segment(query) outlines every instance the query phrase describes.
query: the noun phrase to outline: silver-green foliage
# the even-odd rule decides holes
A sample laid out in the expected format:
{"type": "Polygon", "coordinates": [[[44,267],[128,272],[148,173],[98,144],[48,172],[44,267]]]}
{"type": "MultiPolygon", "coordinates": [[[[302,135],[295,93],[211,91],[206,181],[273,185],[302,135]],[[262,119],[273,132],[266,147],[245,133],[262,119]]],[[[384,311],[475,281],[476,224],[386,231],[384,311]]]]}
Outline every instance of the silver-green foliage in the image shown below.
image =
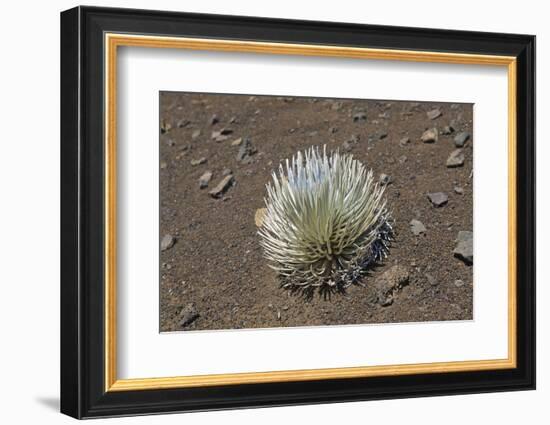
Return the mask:
{"type": "Polygon", "coordinates": [[[392,231],[383,187],[374,181],[372,171],[348,154],[330,153],[312,147],[303,153],[299,152],[272,174],[272,182],[267,184],[266,213],[259,233],[265,256],[273,269],[277,271],[282,279],[282,286],[289,289],[309,291],[316,288],[325,289],[342,289],[359,280],[370,264],[386,256],[392,231]]]}

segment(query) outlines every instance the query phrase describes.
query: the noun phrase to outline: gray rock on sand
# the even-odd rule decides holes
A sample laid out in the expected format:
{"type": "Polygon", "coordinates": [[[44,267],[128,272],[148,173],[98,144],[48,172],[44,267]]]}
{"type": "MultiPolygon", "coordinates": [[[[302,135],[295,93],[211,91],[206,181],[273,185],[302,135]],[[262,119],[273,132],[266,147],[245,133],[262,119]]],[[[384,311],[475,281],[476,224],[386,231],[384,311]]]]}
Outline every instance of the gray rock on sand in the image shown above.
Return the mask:
{"type": "Polygon", "coordinates": [[[412,232],[415,236],[417,236],[421,234],[426,232],[426,228],[422,222],[416,219],[412,219],[409,224],[412,232]]]}
{"type": "Polygon", "coordinates": [[[462,149],[455,149],[450,155],[447,160],[445,165],[449,168],[454,168],[463,166],[464,162],[465,159],[464,154],[462,149]]]}
{"type": "Polygon", "coordinates": [[[406,267],[399,265],[395,265],[384,273],[375,281],[376,299],[378,304],[382,306],[388,306],[392,304],[398,291],[403,287],[409,283],[409,273],[406,267]]]}
{"type": "Polygon", "coordinates": [[[160,245],[161,251],[165,251],[173,247],[176,241],[176,239],[170,234],[166,234],[162,239],[160,245]]]}
{"type": "Polygon", "coordinates": [[[469,231],[459,231],[456,241],[458,243],[453,251],[454,256],[460,259],[468,265],[473,265],[473,232],[469,231]]]}
{"type": "Polygon", "coordinates": [[[438,131],[436,127],[425,130],[421,137],[421,141],[425,143],[434,143],[438,141],[438,131]]]}
{"type": "Polygon", "coordinates": [[[213,175],[214,174],[210,171],[205,171],[207,172],[203,173],[199,179],[199,186],[202,190],[203,189],[209,186],[208,185],[213,175]]]}
{"type": "Polygon", "coordinates": [[[438,117],[442,116],[442,113],[440,109],[436,108],[436,109],[431,110],[426,113],[427,117],[431,120],[437,119],[438,117]]]}
{"type": "Polygon", "coordinates": [[[383,186],[386,186],[392,183],[393,181],[392,177],[386,174],[382,173],[379,178],[379,184],[383,186]]]}
{"type": "Polygon", "coordinates": [[[446,125],[448,126],[444,126],[441,131],[441,134],[445,135],[449,135],[453,133],[454,131],[454,127],[451,125],[446,125]]]}
{"type": "Polygon", "coordinates": [[[250,162],[251,158],[257,151],[253,146],[249,138],[245,138],[247,139],[244,139],[239,148],[239,150],[236,157],[237,161],[241,162],[246,163],[250,162]]]}
{"type": "Polygon", "coordinates": [[[194,322],[199,316],[198,311],[194,303],[189,303],[184,306],[179,314],[178,323],[180,327],[184,328],[188,326],[194,322]]]}
{"type": "Polygon", "coordinates": [[[353,121],[356,122],[365,121],[367,120],[367,116],[366,112],[362,111],[358,111],[360,112],[356,112],[353,116],[353,121]]]}
{"type": "Polygon", "coordinates": [[[233,185],[234,181],[233,175],[226,175],[217,185],[217,186],[212,189],[209,193],[213,198],[219,198],[233,185]]]}
{"type": "Polygon", "coordinates": [[[229,139],[229,135],[233,133],[233,130],[227,128],[223,128],[217,131],[213,131],[211,136],[214,141],[217,142],[221,142],[226,140],[229,139]]]}
{"type": "Polygon", "coordinates": [[[441,192],[436,192],[434,193],[428,193],[427,197],[432,204],[432,205],[436,207],[440,207],[448,203],[448,197],[445,193],[441,192]]]}
{"type": "Polygon", "coordinates": [[[405,137],[401,138],[399,142],[400,146],[405,146],[410,143],[410,138],[408,137],[405,137]]]}
{"type": "Polygon", "coordinates": [[[192,166],[196,166],[201,165],[207,162],[207,158],[206,157],[202,157],[198,159],[194,159],[190,161],[190,163],[192,166]]]}
{"type": "Polygon", "coordinates": [[[456,147],[463,147],[470,138],[470,134],[467,132],[459,132],[454,138],[454,143],[456,147]]]}

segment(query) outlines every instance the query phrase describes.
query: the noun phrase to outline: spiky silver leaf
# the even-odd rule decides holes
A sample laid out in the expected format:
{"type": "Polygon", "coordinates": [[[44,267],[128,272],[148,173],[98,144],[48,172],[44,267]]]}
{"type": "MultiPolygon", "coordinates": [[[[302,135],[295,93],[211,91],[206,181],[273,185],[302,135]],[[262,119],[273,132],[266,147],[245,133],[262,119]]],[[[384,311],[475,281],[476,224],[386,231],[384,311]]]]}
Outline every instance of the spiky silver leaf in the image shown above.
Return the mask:
{"type": "Polygon", "coordinates": [[[384,195],[384,188],[374,181],[372,171],[348,154],[330,153],[312,147],[303,153],[299,152],[272,174],[272,182],[267,184],[266,213],[259,231],[264,254],[271,266],[281,277],[282,286],[288,289],[308,291],[315,289],[341,290],[360,280],[370,264],[386,256],[392,229],[384,195]]]}

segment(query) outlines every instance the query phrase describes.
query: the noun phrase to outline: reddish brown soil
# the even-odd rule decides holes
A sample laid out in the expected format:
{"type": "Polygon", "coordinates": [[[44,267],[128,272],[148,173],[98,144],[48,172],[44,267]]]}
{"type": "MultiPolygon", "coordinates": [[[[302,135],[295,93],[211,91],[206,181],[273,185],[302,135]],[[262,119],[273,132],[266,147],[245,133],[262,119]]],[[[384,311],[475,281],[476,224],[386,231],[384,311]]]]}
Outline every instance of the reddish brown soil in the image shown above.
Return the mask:
{"type": "Polygon", "coordinates": [[[160,289],[160,331],[303,326],[472,319],[472,268],[452,255],[458,230],[472,230],[472,139],[466,145],[464,167],[446,168],[446,160],[455,147],[452,139],[460,131],[472,132],[472,106],[464,104],[425,103],[361,100],[339,100],[258,96],[161,93],[160,180],[160,238],[169,233],[178,239],[173,247],[161,252],[160,289]],[[359,142],[351,144],[351,153],[375,172],[389,174],[393,180],[386,192],[395,223],[396,236],[387,259],[362,281],[365,286],[351,286],[345,295],[333,295],[329,301],[317,296],[311,302],[280,289],[277,276],[267,265],[262,255],[254,221],[255,210],[264,206],[265,185],[279,162],[310,146],[326,144],[329,149],[341,148],[354,135],[359,136],[359,142]],[[408,267],[410,283],[398,292],[392,305],[383,307],[376,302],[374,281],[395,263],[408,267]],[[240,137],[249,137],[257,152],[249,165],[238,163],[236,156],[239,148],[230,143],[240,137]],[[221,199],[214,199],[207,193],[221,180],[224,167],[232,170],[236,183],[221,199]],[[423,131],[431,127],[441,128],[455,121],[455,134],[441,135],[436,143],[428,144],[419,141],[423,131]],[[178,325],[182,309],[192,302],[200,316],[184,329],[178,325]],[[449,196],[448,204],[439,208],[433,207],[427,198],[426,193],[442,191],[449,196]],[[408,224],[415,217],[427,227],[426,234],[414,236],[408,224]],[[212,141],[211,133],[222,128],[234,130],[227,141],[212,141]],[[214,172],[208,188],[199,189],[199,177],[207,170],[214,172]],[[427,118],[426,112],[439,107],[443,116],[433,120],[427,118]],[[353,114],[361,110],[366,111],[367,120],[354,122],[353,114]],[[192,167],[190,161],[204,156],[208,162],[192,167]],[[411,142],[403,147],[399,140],[407,135],[411,142]],[[454,193],[455,185],[464,188],[464,194],[454,193]],[[214,114],[220,118],[218,123],[210,124],[214,114]],[[191,138],[196,129],[201,131],[199,138],[191,138]],[[457,278],[465,283],[461,286],[454,285],[457,278]],[[387,131],[385,139],[378,136],[387,131]],[[433,277],[429,283],[426,273],[433,277]]]}

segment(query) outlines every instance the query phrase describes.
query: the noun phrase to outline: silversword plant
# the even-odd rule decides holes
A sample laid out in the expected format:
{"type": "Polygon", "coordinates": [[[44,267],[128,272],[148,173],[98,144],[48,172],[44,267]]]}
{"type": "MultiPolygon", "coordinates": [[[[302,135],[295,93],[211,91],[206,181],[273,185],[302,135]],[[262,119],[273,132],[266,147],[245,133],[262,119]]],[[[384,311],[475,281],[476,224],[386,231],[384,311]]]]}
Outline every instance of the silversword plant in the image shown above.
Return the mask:
{"type": "Polygon", "coordinates": [[[311,295],[316,288],[323,292],[343,291],[352,284],[359,283],[371,264],[386,257],[392,233],[391,218],[386,206],[384,187],[374,181],[372,170],[367,170],[364,165],[349,154],[331,153],[312,147],[303,153],[299,152],[272,174],[272,182],[267,184],[266,211],[259,233],[264,253],[271,266],[280,275],[282,287],[311,295]]]}

